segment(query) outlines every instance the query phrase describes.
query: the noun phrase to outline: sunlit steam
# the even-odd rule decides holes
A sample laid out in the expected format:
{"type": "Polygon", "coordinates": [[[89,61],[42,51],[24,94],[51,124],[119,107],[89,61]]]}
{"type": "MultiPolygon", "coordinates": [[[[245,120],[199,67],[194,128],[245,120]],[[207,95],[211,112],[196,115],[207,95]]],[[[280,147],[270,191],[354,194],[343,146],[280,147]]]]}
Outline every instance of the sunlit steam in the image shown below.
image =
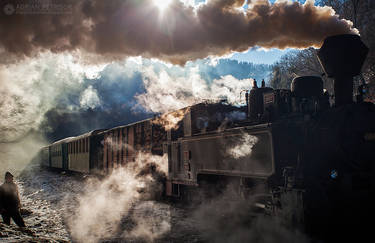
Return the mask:
{"type": "Polygon", "coordinates": [[[159,117],[153,120],[154,124],[157,124],[162,126],[167,130],[173,129],[177,129],[178,127],[179,122],[184,118],[185,114],[186,114],[189,112],[190,108],[185,108],[187,109],[176,110],[176,111],[164,114],[163,114],[159,117]]]}
{"type": "Polygon", "coordinates": [[[172,1],[173,0],[152,0],[157,8],[162,12],[167,8],[168,8],[168,7],[172,1]]]}
{"type": "Polygon", "coordinates": [[[164,71],[157,73],[150,67],[143,71],[144,78],[143,82],[146,90],[144,94],[140,94],[135,97],[139,104],[147,110],[158,113],[166,113],[156,120],[157,123],[165,125],[172,129],[184,116],[187,110],[172,112],[195,104],[209,100],[219,100],[224,99],[231,104],[240,104],[239,95],[243,89],[250,89],[253,79],[238,79],[230,75],[223,76],[210,82],[205,81],[200,75],[197,68],[192,68],[189,73],[188,77],[178,77],[174,78],[164,71]]]}
{"type": "MultiPolygon", "coordinates": [[[[149,239],[153,234],[149,230],[153,228],[148,219],[142,221],[132,220],[138,223],[134,231],[123,233],[127,230],[121,230],[120,225],[123,218],[129,215],[130,210],[134,207],[139,200],[153,198],[162,193],[162,181],[157,181],[164,176],[164,172],[167,168],[166,159],[163,157],[139,153],[134,162],[130,162],[126,166],[115,169],[107,178],[101,181],[94,179],[90,179],[87,183],[83,195],[79,197],[78,205],[72,218],[68,223],[73,238],[81,242],[97,242],[101,239],[109,238],[115,235],[133,235],[139,237],[149,239]]],[[[162,222],[163,230],[167,230],[168,226],[167,222],[162,222]]]]}
{"type": "Polygon", "coordinates": [[[153,68],[148,68],[143,70],[144,84],[146,92],[135,97],[140,105],[152,112],[166,113],[208,100],[217,100],[224,99],[231,104],[240,104],[240,94],[242,90],[249,89],[252,85],[253,79],[238,79],[230,75],[222,76],[209,82],[203,79],[199,73],[198,68],[192,68],[188,73],[187,77],[183,76],[174,77],[164,71],[158,73],[153,70],[153,68]]]}

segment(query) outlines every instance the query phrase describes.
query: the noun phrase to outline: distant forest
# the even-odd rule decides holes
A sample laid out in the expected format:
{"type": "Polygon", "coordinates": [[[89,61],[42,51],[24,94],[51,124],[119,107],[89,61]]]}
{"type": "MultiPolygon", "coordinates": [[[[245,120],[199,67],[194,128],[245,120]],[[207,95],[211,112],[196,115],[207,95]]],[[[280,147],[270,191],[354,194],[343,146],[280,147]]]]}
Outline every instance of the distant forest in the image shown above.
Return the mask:
{"type": "Polygon", "coordinates": [[[270,76],[272,65],[262,64],[256,64],[249,62],[240,62],[236,60],[226,59],[219,59],[216,65],[214,65],[204,62],[199,63],[199,72],[202,78],[209,80],[220,78],[220,76],[231,75],[238,79],[242,79],[253,78],[259,81],[263,79],[268,80],[270,76]]]}

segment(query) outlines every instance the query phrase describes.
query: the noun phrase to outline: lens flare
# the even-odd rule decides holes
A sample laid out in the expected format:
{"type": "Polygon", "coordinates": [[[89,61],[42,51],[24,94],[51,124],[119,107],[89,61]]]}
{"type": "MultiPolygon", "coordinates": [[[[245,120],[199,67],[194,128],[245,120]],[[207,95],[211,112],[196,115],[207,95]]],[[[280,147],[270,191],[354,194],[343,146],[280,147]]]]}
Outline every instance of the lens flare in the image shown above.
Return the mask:
{"type": "Polygon", "coordinates": [[[171,0],[153,0],[154,3],[156,7],[158,7],[161,12],[165,10],[170,4],[173,1],[171,0]]]}

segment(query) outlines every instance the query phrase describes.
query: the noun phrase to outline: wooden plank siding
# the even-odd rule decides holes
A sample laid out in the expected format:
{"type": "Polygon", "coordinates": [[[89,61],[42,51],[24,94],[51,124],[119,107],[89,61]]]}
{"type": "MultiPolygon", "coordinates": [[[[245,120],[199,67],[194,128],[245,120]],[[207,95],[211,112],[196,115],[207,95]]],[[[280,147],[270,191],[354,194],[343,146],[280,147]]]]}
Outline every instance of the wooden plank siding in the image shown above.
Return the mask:
{"type": "Polygon", "coordinates": [[[128,149],[127,163],[130,162],[134,161],[134,150],[135,152],[134,145],[134,128],[135,127],[131,126],[129,127],[128,128],[128,143],[127,145],[128,149]]]}
{"type": "Polygon", "coordinates": [[[106,133],[104,134],[103,151],[103,170],[106,174],[108,171],[108,143],[107,145],[108,134],[106,133]]]}
{"type": "Polygon", "coordinates": [[[73,141],[68,143],[68,156],[67,165],[69,170],[78,172],[89,173],[90,171],[90,163],[89,144],[89,140],[88,136],[83,138],[76,140],[78,141],[73,141]]]}
{"type": "Polygon", "coordinates": [[[158,154],[162,154],[162,141],[158,140],[167,137],[164,129],[160,127],[156,130],[154,136],[154,125],[151,119],[140,122],[131,124],[126,126],[114,128],[103,133],[102,134],[104,140],[102,153],[103,163],[103,173],[109,173],[114,169],[135,161],[139,153],[153,153],[153,146],[154,144],[158,146],[156,150],[158,154]]]}
{"type": "Polygon", "coordinates": [[[122,128],[119,128],[117,132],[118,132],[118,146],[119,150],[118,153],[118,165],[119,167],[122,166],[123,162],[122,163],[123,154],[122,156],[123,152],[123,149],[122,128]]]}

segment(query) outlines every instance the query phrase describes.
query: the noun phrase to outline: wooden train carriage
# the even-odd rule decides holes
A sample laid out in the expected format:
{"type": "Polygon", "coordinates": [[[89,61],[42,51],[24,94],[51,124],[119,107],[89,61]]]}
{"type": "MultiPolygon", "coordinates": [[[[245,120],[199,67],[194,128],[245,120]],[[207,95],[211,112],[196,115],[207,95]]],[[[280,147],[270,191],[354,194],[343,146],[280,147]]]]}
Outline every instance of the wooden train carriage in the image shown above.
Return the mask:
{"type": "Polygon", "coordinates": [[[90,171],[90,166],[89,159],[90,161],[89,150],[89,145],[90,143],[89,138],[91,134],[91,132],[90,132],[77,137],[74,137],[68,144],[68,170],[73,171],[85,173],[89,173],[90,171]]]}
{"type": "Polygon", "coordinates": [[[98,159],[97,154],[101,150],[97,148],[100,147],[100,140],[95,136],[103,130],[95,130],[90,132],[70,139],[67,143],[67,158],[68,170],[77,172],[86,173],[90,173],[96,171],[98,168],[98,159]]]}
{"type": "Polygon", "coordinates": [[[166,138],[166,133],[163,127],[154,123],[152,119],[147,119],[142,121],[126,125],[113,128],[105,131],[101,133],[104,143],[103,142],[102,165],[102,170],[107,173],[118,167],[127,163],[136,161],[137,157],[139,153],[151,153],[159,155],[163,155],[163,149],[162,145],[166,138]]]}
{"type": "Polygon", "coordinates": [[[167,117],[177,119],[182,118],[177,124],[167,131],[167,139],[163,139],[163,141],[175,141],[183,137],[187,137],[197,135],[201,135],[206,133],[224,129],[227,127],[231,127],[233,123],[236,123],[246,118],[246,111],[242,108],[227,104],[224,102],[213,103],[209,102],[204,102],[192,106],[183,108],[163,115],[156,119],[159,124],[168,124],[168,121],[162,121],[167,117]]]}
{"type": "Polygon", "coordinates": [[[46,146],[41,149],[40,154],[41,166],[49,167],[51,166],[50,155],[49,157],[50,151],[49,153],[50,147],[51,146],[46,146]]]}
{"type": "Polygon", "coordinates": [[[163,144],[166,140],[167,142],[167,133],[164,127],[156,123],[153,123],[152,126],[152,139],[151,144],[152,142],[152,146],[151,150],[152,154],[162,156],[163,154],[163,144]]]}
{"type": "Polygon", "coordinates": [[[67,142],[71,140],[73,138],[66,138],[55,142],[49,146],[50,163],[50,167],[54,168],[67,170],[68,168],[67,146],[67,142]]]}

